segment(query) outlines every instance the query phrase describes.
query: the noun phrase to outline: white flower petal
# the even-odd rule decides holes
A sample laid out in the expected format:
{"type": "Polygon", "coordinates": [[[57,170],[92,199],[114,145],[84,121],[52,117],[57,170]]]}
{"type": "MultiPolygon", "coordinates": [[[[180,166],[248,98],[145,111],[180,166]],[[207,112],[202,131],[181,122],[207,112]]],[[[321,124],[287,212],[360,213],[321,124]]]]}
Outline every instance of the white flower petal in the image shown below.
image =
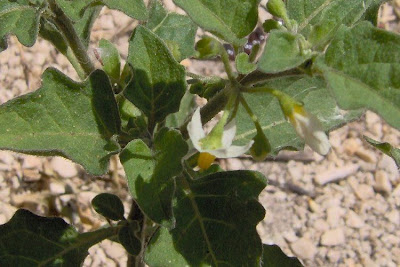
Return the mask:
{"type": "Polygon", "coordinates": [[[247,145],[243,146],[234,146],[234,145],[224,149],[220,149],[207,151],[209,153],[217,157],[218,158],[230,158],[237,157],[245,153],[250,149],[254,142],[252,139],[247,145]]]}
{"type": "Polygon", "coordinates": [[[223,134],[222,139],[222,144],[223,148],[227,148],[231,146],[236,133],[236,124],[235,119],[233,119],[226,125],[225,125],[223,134]]]}
{"type": "Polygon", "coordinates": [[[192,117],[191,121],[188,123],[187,128],[189,136],[194,146],[197,150],[201,151],[200,140],[205,137],[205,133],[202,127],[200,112],[200,108],[197,108],[192,117]]]}
{"type": "Polygon", "coordinates": [[[316,131],[306,136],[305,141],[314,151],[322,155],[326,155],[329,151],[331,146],[330,145],[327,135],[322,131],[316,131]]]}

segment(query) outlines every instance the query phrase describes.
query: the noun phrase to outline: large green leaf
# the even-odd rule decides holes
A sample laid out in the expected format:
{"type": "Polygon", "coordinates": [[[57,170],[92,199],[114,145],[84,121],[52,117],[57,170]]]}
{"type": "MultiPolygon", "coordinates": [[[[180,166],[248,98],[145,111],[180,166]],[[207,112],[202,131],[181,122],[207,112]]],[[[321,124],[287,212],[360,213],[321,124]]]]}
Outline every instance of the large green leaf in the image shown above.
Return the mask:
{"type": "Polygon", "coordinates": [[[105,239],[115,235],[115,229],[111,228],[105,228],[92,232],[80,234],[71,226],[66,223],[63,219],[54,217],[49,218],[38,216],[26,210],[20,209],[14,215],[9,222],[0,226],[0,266],[22,266],[26,267],[33,266],[81,266],[88,253],[88,249],[93,245],[105,239]]]}
{"type": "Polygon", "coordinates": [[[82,83],[75,82],[55,69],[47,69],[42,76],[42,87],[34,92],[14,99],[0,106],[0,125],[4,125],[0,129],[0,148],[25,153],[40,155],[57,155],[66,157],[80,164],[89,172],[95,175],[101,175],[107,171],[109,159],[112,154],[116,154],[119,150],[119,146],[115,139],[120,127],[120,121],[117,107],[108,77],[103,71],[98,70],[92,73],[86,81],[82,83]]]}
{"type": "Polygon", "coordinates": [[[349,26],[353,25],[361,19],[367,11],[370,12],[370,7],[375,7],[378,1],[379,0],[286,0],[289,17],[297,21],[299,25],[299,31],[305,35],[314,44],[318,44],[327,40],[334,35],[339,26],[343,24],[349,26]]]}
{"type": "Polygon", "coordinates": [[[177,45],[179,53],[177,60],[180,61],[191,56],[195,54],[194,46],[197,27],[188,16],[181,15],[174,13],[167,13],[166,11],[158,0],[152,2],[150,13],[149,20],[145,26],[150,29],[155,33],[169,45],[177,45]]]}
{"type": "Polygon", "coordinates": [[[269,245],[263,244],[263,255],[262,266],[265,267],[301,267],[303,266],[297,258],[293,257],[289,257],[285,254],[283,252],[277,245],[269,245]]]}
{"type": "Polygon", "coordinates": [[[257,223],[263,219],[265,212],[262,206],[256,199],[267,183],[265,177],[258,172],[246,171],[233,171],[229,172],[219,172],[193,180],[187,177],[179,177],[178,182],[174,212],[176,220],[176,227],[169,232],[163,229],[152,238],[146,252],[145,261],[151,266],[259,266],[261,260],[262,246],[260,238],[256,230],[257,223]]]}
{"type": "Polygon", "coordinates": [[[370,144],[384,153],[389,156],[393,158],[398,168],[400,168],[400,149],[398,148],[393,147],[392,145],[386,142],[379,142],[366,136],[364,136],[364,139],[370,144]]]}
{"type": "Polygon", "coordinates": [[[152,150],[140,139],[134,140],[129,143],[120,154],[120,158],[126,173],[130,192],[137,202],[144,213],[154,221],[168,227],[172,227],[174,223],[172,208],[172,200],[175,189],[175,176],[181,173],[182,169],[181,161],[188,151],[188,146],[178,131],[164,128],[156,134],[154,142],[154,149],[152,150]]]}
{"type": "Polygon", "coordinates": [[[32,5],[29,5],[29,1],[22,1],[0,0],[0,52],[7,47],[5,37],[9,34],[14,34],[18,38],[19,42],[25,46],[33,46],[36,40],[38,34],[40,17],[42,10],[40,7],[36,7],[32,5]]]}
{"type": "Polygon", "coordinates": [[[184,67],[177,62],[175,60],[162,40],[145,27],[138,26],[135,31],[130,41],[129,53],[127,61],[133,68],[133,78],[124,91],[125,97],[146,114],[149,119],[149,124],[153,125],[157,122],[164,120],[167,115],[178,111],[181,99],[186,91],[185,71],[184,67]]]}
{"type": "Polygon", "coordinates": [[[325,55],[320,57],[317,64],[322,71],[326,79],[340,106],[345,109],[367,108],[379,114],[392,126],[400,129],[400,36],[374,27],[368,22],[364,22],[351,29],[343,26],[327,50],[325,55]]]}
{"type": "MultiPolygon", "coordinates": [[[[264,85],[284,92],[305,104],[306,110],[318,117],[322,124],[325,131],[334,129],[351,120],[358,118],[362,114],[358,111],[349,112],[345,113],[338,108],[334,98],[326,87],[324,80],[320,77],[299,76],[299,77],[276,78],[271,80],[264,85]]],[[[303,148],[304,144],[303,140],[297,135],[293,127],[285,118],[279,104],[278,100],[269,94],[263,93],[246,95],[245,98],[251,108],[258,118],[262,127],[264,133],[268,139],[272,147],[271,153],[275,154],[279,151],[285,148],[289,148],[299,150],[303,148]]],[[[256,134],[256,128],[244,109],[240,106],[237,116],[237,132],[235,140],[240,144],[247,144],[256,134]]]]}
{"type": "Polygon", "coordinates": [[[286,31],[278,30],[273,30],[269,35],[262,55],[260,59],[258,64],[258,68],[262,71],[266,73],[274,73],[284,71],[298,66],[304,62],[312,56],[312,53],[304,51],[302,47],[302,40],[299,35],[296,35],[286,31]]]}
{"type": "Polygon", "coordinates": [[[242,38],[244,37],[252,32],[258,21],[258,8],[259,0],[243,0],[239,1],[235,0],[173,0],[176,4],[187,12],[194,22],[205,30],[212,33],[226,41],[238,46],[243,45],[246,41],[242,38]]]}

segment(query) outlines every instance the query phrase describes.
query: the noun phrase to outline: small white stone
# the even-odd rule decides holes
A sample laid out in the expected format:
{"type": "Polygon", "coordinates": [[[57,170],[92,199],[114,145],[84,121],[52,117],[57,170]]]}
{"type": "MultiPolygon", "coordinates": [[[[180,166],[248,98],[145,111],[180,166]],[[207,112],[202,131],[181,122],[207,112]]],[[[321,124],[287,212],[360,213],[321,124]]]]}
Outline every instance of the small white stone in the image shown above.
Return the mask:
{"type": "Polygon", "coordinates": [[[360,216],[353,211],[349,209],[346,215],[346,225],[353,228],[360,228],[364,226],[365,225],[364,220],[362,220],[360,216]]]}
{"type": "Polygon", "coordinates": [[[61,177],[66,178],[70,178],[78,175],[78,172],[76,167],[74,163],[66,159],[59,157],[54,157],[51,161],[51,165],[54,171],[58,173],[61,177]]]}
{"type": "Polygon", "coordinates": [[[316,246],[307,238],[303,237],[294,242],[290,244],[290,247],[295,255],[302,259],[313,259],[317,251],[316,246]]]}
{"type": "Polygon", "coordinates": [[[386,171],[390,180],[393,182],[397,181],[399,178],[400,173],[398,168],[396,164],[392,158],[384,154],[383,154],[381,159],[378,163],[378,169],[382,169],[386,171]]]}
{"type": "Polygon", "coordinates": [[[4,163],[4,164],[8,164],[9,165],[14,161],[14,157],[12,156],[11,152],[7,151],[0,151],[0,161],[4,163]]]}
{"type": "Polygon", "coordinates": [[[386,194],[390,194],[392,190],[392,185],[388,177],[387,173],[381,170],[378,170],[375,174],[375,183],[374,187],[377,192],[381,192],[386,194]]]}
{"type": "Polygon", "coordinates": [[[321,244],[325,246],[333,246],[342,245],[345,241],[345,235],[342,228],[337,228],[335,229],[329,230],[323,233],[321,237],[321,244]]]}
{"type": "Polygon", "coordinates": [[[385,217],[391,222],[396,225],[400,225],[400,214],[398,210],[392,210],[392,211],[388,213],[385,217]]]}
{"type": "Polygon", "coordinates": [[[356,188],[355,189],[355,193],[358,198],[362,200],[365,200],[374,197],[374,191],[372,187],[372,186],[365,184],[361,184],[356,188]]]}
{"type": "Polygon", "coordinates": [[[65,188],[64,184],[57,182],[51,182],[49,186],[49,189],[52,195],[60,195],[65,193],[65,188]]]}
{"type": "Polygon", "coordinates": [[[25,156],[23,160],[22,167],[24,169],[41,169],[42,167],[42,161],[39,157],[27,155],[28,156],[25,156]]]}
{"type": "Polygon", "coordinates": [[[345,213],[343,209],[337,206],[333,206],[327,209],[327,221],[332,228],[334,228],[338,227],[342,218],[342,217],[344,214],[345,213]]]}
{"type": "Polygon", "coordinates": [[[359,166],[355,164],[351,164],[338,168],[333,168],[326,171],[320,173],[316,175],[315,180],[315,182],[319,185],[323,185],[332,182],[336,182],[349,176],[353,174],[358,170],[359,166]]]}

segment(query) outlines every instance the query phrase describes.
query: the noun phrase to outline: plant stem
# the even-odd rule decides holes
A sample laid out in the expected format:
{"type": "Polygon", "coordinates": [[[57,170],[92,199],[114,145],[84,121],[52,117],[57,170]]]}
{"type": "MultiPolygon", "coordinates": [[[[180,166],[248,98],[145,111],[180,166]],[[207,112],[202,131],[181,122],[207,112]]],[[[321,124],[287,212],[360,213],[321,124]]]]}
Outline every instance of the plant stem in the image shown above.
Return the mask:
{"type": "MultiPolygon", "coordinates": [[[[140,227],[141,231],[140,236],[142,236],[143,226],[143,221],[145,216],[140,209],[136,201],[132,199],[132,205],[127,219],[133,221],[137,221],[140,223],[140,227]]],[[[128,254],[127,267],[140,267],[145,266],[142,258],[143,254],[141,252],[140,254],[136,256],[134,255],[128,254]]],[[[143,250],[143,246],[142,244],[142,248],[143,250]]]]}
{"type": "Polygon", "coordinates": [[[51,11],[55,14],[54,20],[59,29],[64,35],[67,41],[79,64],[86,75],[87,76],[96,69],[95,68],[89,56],[88,56],[86,47],[83,44],[75,30],[72,22],[65,14],[60,7],[56,4],[55,0],[50,0],[48,1],[51,11]]]}
{"type": "Polygon", "coordinates": [[[271,79],[283,77],[297,76],[304,75],[304,74],[305,73],[298,69],[293,69],[282,72],[266,74],[260,71],[255,71],[249,74],[242,78],[239,82],[244,86],[250,86],[259,83],[264,82],[271,79]]]}
{"type": "Polygon", "coordinates": [[[221,51],[220,55],[225,68],[225,70],[228,76],[229,80],[233,83],[237,83],[235,75],[230,64],[229,56],[227,52],[223,46],[221,45],[220,51],[221,51]]]}

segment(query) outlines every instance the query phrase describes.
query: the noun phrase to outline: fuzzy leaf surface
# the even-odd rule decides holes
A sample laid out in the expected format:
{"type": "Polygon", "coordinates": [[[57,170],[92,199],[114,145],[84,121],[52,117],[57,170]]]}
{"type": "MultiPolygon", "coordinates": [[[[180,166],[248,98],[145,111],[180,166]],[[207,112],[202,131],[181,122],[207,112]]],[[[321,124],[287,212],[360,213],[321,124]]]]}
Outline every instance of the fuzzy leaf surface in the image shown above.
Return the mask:
{"type": "Polygon", "coordinates": [[[176,227],[170,231],[162,229],[154,235],[146,251],[145,260],[150,266],[259,266],[261,260],[262,244],[256,229],[257,223],[264,218],[265,211],[257,199],[259,194],[267,184],[265,177],[260,173],[251,171],[231,171],[229,172],[219,172],[193,180],[187,177],[181,177],[177,180],[178,184],[174,206],[174,212],[176,220],[176,227]]]}
{"type": "Polygon", "coordinates": [[[34,155],[61,156],[68,158],[80,164],[90,173],[96,175],[101,175],[107,172],[110,155],[117,154],[120,148],[115,139],[120,127],[120,122],[117,105],[107,75],[102,71],[98,70],[92,73],[86,81],[82,83],[75,82],[60,72],[54,69],[47,69],[42,76],[42,87],[36,91],[11,100],[0,106],[0,124],[4,126],[0,128],[0,148],[34,155]]]}
{"type": "Polygon", "coordinates": [[[149,20],[145,26],[150,29],[162,39],[167,42],[171,42],[177,45],[179,49],[179,56],[176,60],[180,61],[191,56],[195,54],[194,46],[197,27],[189,17],[175,13],[167,13],[167,12],[159,1],[152,1],[152,7],[151,5],[149,20]]]}
{"type": "Polygon", "coordinates": [[[235,0],[174,0],[174,3],[186,11],[195,23],[205,30],[214,34],[224,40],[237,46],[242,45],[245,43],[244,37],[252,32],[257,23],[258,17],[258,8],[259,0],[243,0],[239,1],[235,0]]]}
{"type": "Polygon", "coordinates": [[[185,71],[184,67],[177,62],[175,60],[162,40],[148,29],[138,25],[130,41],[128,58],[126,62],[130,63],[133,69],[133,78],[124,91],[125,97],[146,114],[149,119],[149,123],[152,124],[164,120],[166,116],[179,110],[180,102],[186,90],[185,71]]]}
{"type": "Polygon", "coordinates": [[[311,51],[310,53],[306,53],[301,50],[301,47],[299,37],[287,31],[272,30],[269,35],[262,55],[260,59],[258,64],[258,68],[263,72],[268,73],[274,73],[284,71],[298,66],[304,62],[312,56],[311,51]]]}
{"type": "Polygon", "coordinates": [[[317,44],[326,41],[333,36],[341,24],[350,26],[363,19],[366,12],[371,12],[371,8],[375,8],[378,2],[382,3],[382,0],[303,0],[288,0],[286,2],[289,18],[296,20],[299,25],[299,32],[305,35],[313,44],[317,44]]]}
{"type": "MultiPolygon", "coordinates": [[[[303,102],[307,111],[315,115],[320,120],[325,131],[329,131],[337,128],[349,121],[356,119],[361,115],[361,111],[344,112],[338,108],[335,99],[330,93],[326,86],[325,81],[319,77],[298,76],[300,77],[290,77],[271,79],[268,83],[264,83],[264,86],[282,91],[293,97],[298,101],[303,102]]],[[[271,153],[274,154],[285,148],[289,149],[300,150],[304,148],[304,142],[296,133],[293,127],[285,118],[277,99],[270,95],[265,93],[244,94],[244,96],[247,102],[259,120],[263,131],[271,145],[271,153]]],[[[237,116],[237,133],[235,139],[237,143],[243,145],[249,142],[256,134],[256,129],[253,123],[244,109],[240,106],[237,116]]]]}
{"type": "Polygon", "coordinates": [[[106,228],[91,232],[80,234],[70,225],[66,223],[63,219],[54,217],[44,217],[38,216],[26,210],[20,209],[14,215],[9,222],[0,226],[0,266],[7,266],[81,266],[83,262],[88,254],[88,249],[93,245],[101,241],[114,235],[114,229],[110,228],[106,228]]]}
{"type": "Polygon", "coordinates": [[[39,23],[40,17],[42,10],[38,7],[33,6],[29,5],[29,1],[22,1],[0,0],[0,52],[7,48],[6,35],[12,34],[16,36],[21,44],[28,47],[33,46],[36,41],[39,29],[39,23]]]}
{"type": "Polygon", "coordinates": [[[368,22],[363,22],[352,28],[342,27],[328,48],[325,55],[319,58],[317,65],[324,75],[339,105],[344,109],[350,109],[367,108],[379,114],[387,123],[400,130],[400,37],[399,35],[376,28],[368,22]]]}
{"type": "Polygon", "coordinates": [[[139,205],[142,211],[154,221],[167,227],[173,227],[174,221],[172,207],[172,201],[175,190],[175,176],[181,173],[182,169],[181,161],[188,151],[188,146],[178,131],[166,128],[162,128],[157,134],[154,141],[154,149],[152,150],[140,139],[133,140],[123,150],[120,155],[120,159],[126,173],[130,192],[139,205]]]}

